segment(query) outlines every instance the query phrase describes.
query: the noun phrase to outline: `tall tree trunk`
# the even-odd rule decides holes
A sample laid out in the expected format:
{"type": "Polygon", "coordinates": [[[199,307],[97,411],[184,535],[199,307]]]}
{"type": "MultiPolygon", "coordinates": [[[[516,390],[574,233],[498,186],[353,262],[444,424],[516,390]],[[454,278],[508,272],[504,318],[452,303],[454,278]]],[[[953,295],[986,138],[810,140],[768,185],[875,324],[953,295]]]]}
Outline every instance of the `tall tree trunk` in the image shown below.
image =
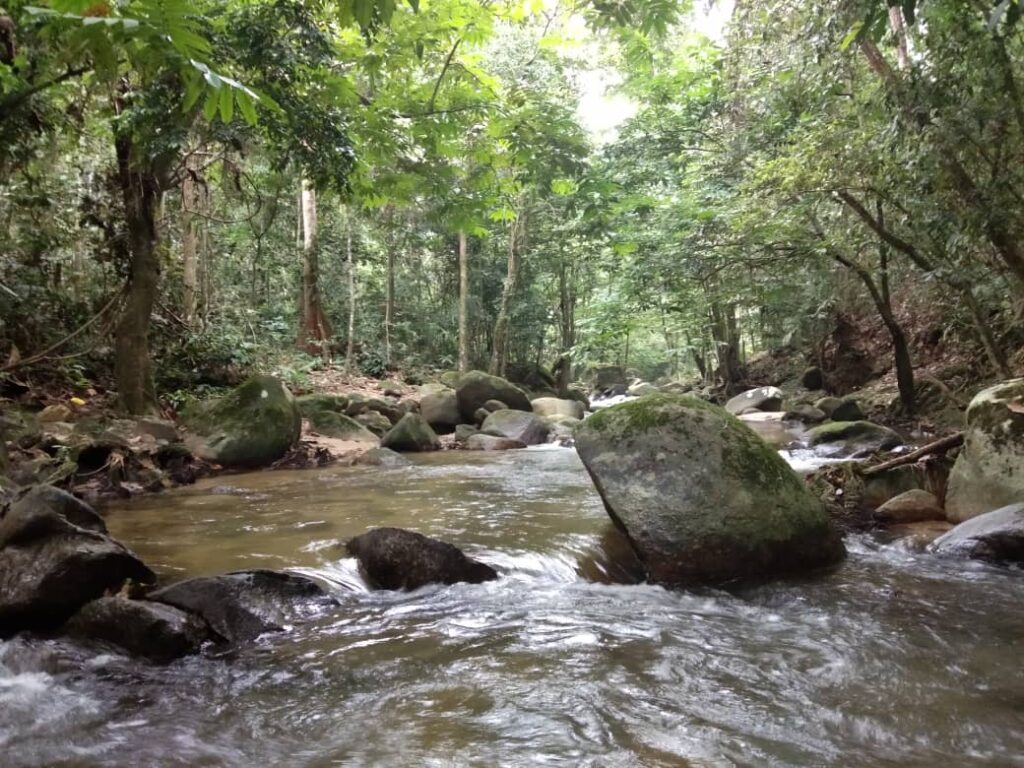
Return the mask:
{"type": "Polygon", "coordinates": [[[468,318],[469,278],[467,244],[466,232],[460,230],[458,234],[458,257],[459,279],[458,314],[458,371],[463,374],[469,370],[469,339],[468,318]]]}
{"type": "Polygon", "coordinates": [[[346,206],[345,211],[346,245],[346,263],[348,294],[348,319],[346,353],[346,370],[350,375],[354,370],[355,323],[356,315],[356,282],[354,252],[352,242],[352,221],[351,210],[346,206]]]}
{"type": "Polygon", "coordinates": [[[504,376],[508,359],[508,344],[511,304],[516,286],[520,262],[523,234],[526,224],[526,214],[524,209],[510,225],[508,253],[507,273],[503,288],[499,310],[494,329],[491,357],[489,371],[492,375],[504,376]]]}
{"type": "Polygon", "coordinates": [[[184,173],[181,185],[182,209],[182,255],[183,277],[183,318],[190,326],[195,323],[199,302],[199,267],[198,263],[199,225],[197,214],[200,204],[199,181],[198,177],[199,165],[197,155],[193,152],[186,157],[184,173]]]}
{"type": "Polygon", "coordinates": [[[392,365],[392,339],[394,326],[395,308],[395,301],[396,243],[389,240],[387,244],[386,281],[385,312],[384,324],[385,328],[385,360],[388,365],[392,365]]]}
{"type": "Polygon", "coordinates": [[[742,380],[742,369],[739,356],[739,343],[735,311],[735,305],[730,303],[723,306],[718,300],[710,302],[711,327],[719,364],[719,375],[728,393],[742,380]]]}
{"type": "Polygon", "coordinates": [[[116,326],[115,339],[115,377],[120,405],[129,414],[143,414],[158,411],[158,406],[149,351],[149,328],[159,282],[158,234],[156,225],[160,194],[159,176],[147,161],[137,162],[130,135],[116,135],[115,146],[119,184],[121,188],[127,229],[130,266],[127,296],[116,326]]]}
{"type": "Polygon", "coordinates": [[[319,286],[319,270],[318,265],[319,247],[316,196],[315,190],[309,181],[303,181],[301,190],[302,272],[301,312],[298,345],[312,354],[321,354],[327,362],[330,358],[330,327],[323,312],[319,286]]]}
{"type": "Polygon", "coordinates": [[[560,262],[559,279],[560,341],[560,351],[555,367],[557,391],[561,397],[567,397],[572,376],[572,370],[571,351],[575,344],[575,321],[576,293],[569,267],[564,257],[560,262]]]}
{"type": "Polygon", "coordinates": [[[966,287],[961,291],[971,317],[972,321],[987,356],[995,369],[1002,377],[1008,379],[1013,377],[1004,353],[993,334],[988,321],[984,316],[980,305],[970,287],[966,287]]]}

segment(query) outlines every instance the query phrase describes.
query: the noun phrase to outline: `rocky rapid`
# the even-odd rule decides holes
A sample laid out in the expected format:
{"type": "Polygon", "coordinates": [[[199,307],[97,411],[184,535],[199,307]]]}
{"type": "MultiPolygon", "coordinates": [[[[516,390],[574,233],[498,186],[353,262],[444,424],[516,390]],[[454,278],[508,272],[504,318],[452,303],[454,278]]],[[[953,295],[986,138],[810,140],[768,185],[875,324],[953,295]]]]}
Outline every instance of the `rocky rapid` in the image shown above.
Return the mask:
{"type": "Polygon", "coordinates": [[[539,448],[495,453],[449,452],[419,455],[404,467],[337,467],[222,477],[167,494],[111,505],[105,512],[106,527],[166,581],[247,568],[273,568],[312,578],[333,597],[333,604],[232,650],[155,664],[130,658],[109,645],[20,636],[0,642],[0,752],[4,766],[265,765],[285,766],[454,765],[676,766],[681,765],[1017,765],[1024,759],[1024,671],[1019,664],[1024,630],[1024,583],[1016,570],[914,552],[874,534],[846,537],[847,558],[832,570],[747,586],[674,590],[637,582],[590,479],[572,449],[539,448]],[[370,590],[343,543],[373,526],[400,526],[449,541],[499,573],[496,580],[395,592],[370,590]]]}

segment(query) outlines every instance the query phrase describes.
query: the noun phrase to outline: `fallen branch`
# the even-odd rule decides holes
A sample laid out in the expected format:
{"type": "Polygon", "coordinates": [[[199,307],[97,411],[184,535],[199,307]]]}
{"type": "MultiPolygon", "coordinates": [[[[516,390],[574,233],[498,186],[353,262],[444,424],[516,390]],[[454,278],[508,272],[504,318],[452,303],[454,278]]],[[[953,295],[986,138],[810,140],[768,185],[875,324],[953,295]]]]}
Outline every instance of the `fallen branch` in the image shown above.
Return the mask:
{"type": "Polygon", "coordinates": [[[923,457],[930,455],[944,453],[963,444],[964,438],[964,432],[958,432],[935,441],[900,457],[866,468],[860,473],[864,476],[871,476],[895,467],[913,463],[923,457]]]}

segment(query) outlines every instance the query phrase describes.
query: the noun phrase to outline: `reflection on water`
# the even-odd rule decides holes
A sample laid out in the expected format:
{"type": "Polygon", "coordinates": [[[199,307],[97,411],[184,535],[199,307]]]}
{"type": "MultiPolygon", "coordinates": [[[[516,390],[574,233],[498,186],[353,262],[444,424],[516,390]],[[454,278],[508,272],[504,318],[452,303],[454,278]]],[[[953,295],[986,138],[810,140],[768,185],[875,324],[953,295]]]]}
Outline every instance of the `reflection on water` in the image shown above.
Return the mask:
{"type": "Polygon", "coordinates": [[[337,613],[260,644],[230,661],[193,658],[160,668],[56,641],[0,643],[0,763],[7,765],[415,766],[1024,765],[1024,670],[1020,664],[1024,622],[1024,580],[1019,573],[936,559],[862,539],[851,541],[851,559],[834,574],[727,592],[712,589],[678,592],[609,578],[607,516],[572,450],[531,450],[494,454],[446,453],[420,457],[412,468],[334,468],[225,477],[182,492],[132,502],[108,511],[110,529],[166,575],[209,574],[242,567],[289,567],[317,577],[343,600],[337,613]],[[373,525],[401,525],[451,541],[503,572],[499,581],[401,593],[369,592],[338,544],[373,525]]]}

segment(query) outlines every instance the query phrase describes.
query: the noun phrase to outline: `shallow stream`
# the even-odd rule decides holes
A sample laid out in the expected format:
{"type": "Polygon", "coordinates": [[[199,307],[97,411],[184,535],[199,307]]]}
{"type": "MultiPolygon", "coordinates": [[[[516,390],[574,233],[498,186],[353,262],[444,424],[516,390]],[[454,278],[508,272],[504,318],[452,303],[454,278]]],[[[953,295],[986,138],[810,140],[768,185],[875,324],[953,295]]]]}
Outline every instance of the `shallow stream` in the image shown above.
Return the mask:
{"type": "Polygon", "coordinates": [[[256,567],[289,568],[318,578],[343,601],[337,611],[227,658],[190,658],[162,668],[58,641],[0,641],[0,766],[719,766],[1016,766],[1024,763],[1024,576],[1015,572],[917,554],[867,538],[848,539],[851,556],[836,572],[736,590],[670,591],[629,581],[608,563],[608,518],[574,450],[549,448],[497,453],[448,452],[418,457],[413,467],[277,471],[217,478],[180,491],[121,504],[106,511],[109,528],[167,579],[256,567]],[[401,593],[369,592],[340,545],[345,539],[378,524],[406,527],[453,542],[502,571],[499,581],[401,593]]]}

